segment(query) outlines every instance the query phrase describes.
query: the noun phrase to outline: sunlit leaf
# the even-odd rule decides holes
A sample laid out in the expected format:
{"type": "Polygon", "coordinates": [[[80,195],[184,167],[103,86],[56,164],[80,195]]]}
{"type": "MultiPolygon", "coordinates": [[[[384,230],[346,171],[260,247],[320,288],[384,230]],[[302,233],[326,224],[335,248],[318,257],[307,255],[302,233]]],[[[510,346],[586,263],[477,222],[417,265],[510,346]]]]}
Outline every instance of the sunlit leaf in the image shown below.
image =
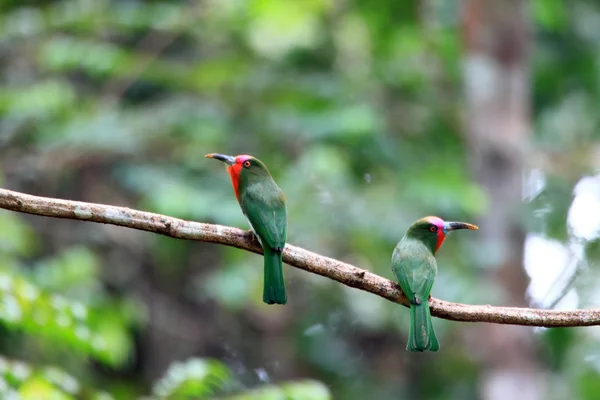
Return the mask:
{"type": "Polygon", "coordinates": [[[52,366],[38,366],[15,360],[0,357],[0,395],[4,398],[14,398],[10,396],[18,396],[19,399],[29,399],[33,400],[42,399],[71,400],[69,399],[100,400],[109,400],[114,399],[109,394],[83,387],[77,379],[59,368],[52,366]]]}
{"type": "Polygon", "coordinates": [[[191,359],[185,362],[177,362],[171,365],[165,375],[159,380],[155,384],[153,388],[153,394],[161,398],[176,398],[180,397],[201,398],[215,394],[227,387],[232,379],[231,373],[227,367],[219,361],[206,359],[191,359]]]}
{"type": "Polygon", "coordinates": [[[269,385],[234,396],[222,398],[224,400],[311,400],[329,400],[333,398],[327,387],[320,382],[314,381],[302,381],[298,382],[287,383],[280,386],[269,385]]]}
{"type": "Polygon", "coordinates": [[[26,280],[22,278],[12,276],[6,273],[0,273],[0,321],[10,327],[23,330],[29,334],[49,339],[62,346],[83,352],[108,363],[115,364],[121,363],[126,356],[129,345],[128,341],[123,331],[123,326],[116,321],[106,312],[102,313],[76,301],[71,300],[60,295],[47,293],[26,280]]]}

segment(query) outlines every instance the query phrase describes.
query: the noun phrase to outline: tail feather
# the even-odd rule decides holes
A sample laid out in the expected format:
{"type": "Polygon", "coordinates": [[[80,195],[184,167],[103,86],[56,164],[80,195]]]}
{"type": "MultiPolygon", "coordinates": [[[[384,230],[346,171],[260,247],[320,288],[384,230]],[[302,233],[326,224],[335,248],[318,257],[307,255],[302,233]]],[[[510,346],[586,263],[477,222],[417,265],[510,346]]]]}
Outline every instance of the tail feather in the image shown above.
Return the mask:
{"type": "Polygon", "coordinates": [[[407,351],[423,351],[427,350],[434,351],[439,351],[439,343],[434,331],[428,302],[424,302],[417,305],[410,304],[410,318],[411,322],[407,347],[407,351]]]}
{"type": "Polygon", "coordinates": [[[281,251],[271,249],[267,247],[268,248],[264,248],[264,276],[263,301],[268,304],[286,304],[287,298],[282,267],[282,255],[281,251]]]}

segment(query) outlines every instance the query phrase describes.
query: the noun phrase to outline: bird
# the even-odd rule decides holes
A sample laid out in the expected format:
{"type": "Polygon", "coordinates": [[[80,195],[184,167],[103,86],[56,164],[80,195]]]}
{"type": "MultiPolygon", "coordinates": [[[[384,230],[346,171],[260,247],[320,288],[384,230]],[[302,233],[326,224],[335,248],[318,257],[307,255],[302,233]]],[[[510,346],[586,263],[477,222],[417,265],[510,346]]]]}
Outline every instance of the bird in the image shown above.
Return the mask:
{"type": "Polygon", "coordinates": [[[287,304],[287,297],[282,266],[282,253],[285,246],[287,230],[287,220],[286,199],[283,191],[277,186],[265,164],[257,158],[247,154],[234,156],[216,153],[211,153],[204,157],[219,160],[227,164],[227,170],[231,178],[234,192],[243,213],[248,221],[252,231],[264,250],[264,272],[263,301],[267,304],[287,304]]]}
{"type": "Polygon", "coordinates": [[[427,350],[434,352],[439,350],[439,343],[433,328],[429,306],[429,298],[437,273],[437,264],[435,256],[449,232],[462,229],[477,230],[477,226],[463,222],[446,222],[439,217],[429,216],[418,220],[410,226],[404,236],[395,247],[392,257],[392,270],[404,294],[410,302],[410,327],[408,341],[406,349],[411,352],[421,352],[427,350]]]}

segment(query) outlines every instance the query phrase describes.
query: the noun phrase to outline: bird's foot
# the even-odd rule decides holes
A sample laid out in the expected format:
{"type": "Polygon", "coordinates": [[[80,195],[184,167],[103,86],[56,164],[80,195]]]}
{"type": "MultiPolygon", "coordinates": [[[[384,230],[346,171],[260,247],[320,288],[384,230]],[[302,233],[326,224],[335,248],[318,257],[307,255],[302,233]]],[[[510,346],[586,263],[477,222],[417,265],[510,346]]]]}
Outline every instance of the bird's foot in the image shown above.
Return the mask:
{"type": "Polygon", "coordinates": [[[256,235],[252,229],[250,229],[247,231],[251,236],[251,241],[260,244],[260,243],[256,235]]]}

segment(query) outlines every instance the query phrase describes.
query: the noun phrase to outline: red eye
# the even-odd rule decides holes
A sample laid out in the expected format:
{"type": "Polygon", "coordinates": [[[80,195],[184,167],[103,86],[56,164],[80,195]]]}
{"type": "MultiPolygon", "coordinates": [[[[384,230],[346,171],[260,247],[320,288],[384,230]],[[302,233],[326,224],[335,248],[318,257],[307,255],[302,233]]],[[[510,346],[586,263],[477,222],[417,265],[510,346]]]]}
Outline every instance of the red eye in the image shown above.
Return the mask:
{"type": "Polygon", "coordinates": [[[243,166],[247,168],[251,166],[251,162],[248,160],[244,162],[243,165],[243,166]]]}
{"type": "Polygon", "coordinates": [[[434,225],[432,226],[428,229],[432,232],[436,232],[437,230],[437,226],[434,225]]]}

